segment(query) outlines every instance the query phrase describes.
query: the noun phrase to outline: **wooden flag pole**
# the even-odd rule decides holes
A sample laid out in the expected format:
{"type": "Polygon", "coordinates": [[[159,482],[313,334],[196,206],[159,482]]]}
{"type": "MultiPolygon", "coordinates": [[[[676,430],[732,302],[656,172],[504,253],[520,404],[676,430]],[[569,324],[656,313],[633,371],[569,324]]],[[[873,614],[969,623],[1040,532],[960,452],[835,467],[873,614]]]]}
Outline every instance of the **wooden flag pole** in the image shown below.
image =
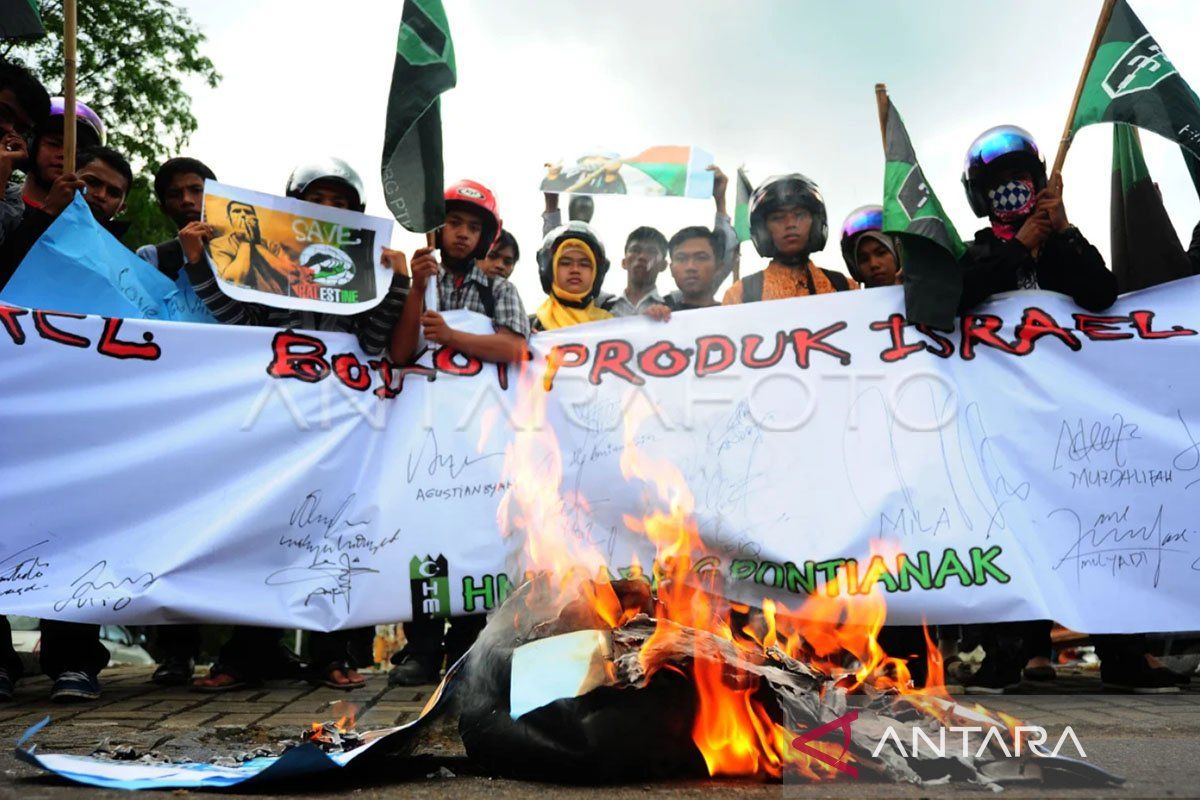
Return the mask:
{"type": "Polygon", "coordinates": [[[886,156],[887,136],[887,121],[890,102],[888,97],[886,84],[878,82],[875,86],[875,92],[880,125],[881,135],[886,156]]]}
{"type": "Polygon", "coordinates": [[[64,120],[63,125],[64,173],[74,173],[76,162],[76,76],[77,68],[76,45],[77,18],[76,11],[76,0],[64,0],[64,31],[63,35],[65,66],[63,85],[64,89],[64,120]]]}
{"type": "Polygon", "coordinates": [[[1111,18],[1117,0],[1104,0],[1088,51],[1086,55],[1055,158],[1051,171],[1051,175],[1060,174],[1069,148],[1072,140],[1071,128],[1086,81],[1087,76],[1093,61],[1103,34],[1111,18]]]}

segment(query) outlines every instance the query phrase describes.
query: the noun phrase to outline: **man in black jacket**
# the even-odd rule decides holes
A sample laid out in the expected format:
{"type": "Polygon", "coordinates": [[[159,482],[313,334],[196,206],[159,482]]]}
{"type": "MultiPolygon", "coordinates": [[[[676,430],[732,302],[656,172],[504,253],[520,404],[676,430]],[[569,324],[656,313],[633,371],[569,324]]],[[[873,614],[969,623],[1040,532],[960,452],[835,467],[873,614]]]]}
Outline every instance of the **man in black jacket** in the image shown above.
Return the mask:
{"type": "Polygon", "coordinates": [[[962,259],[964,287],[959,309],[968,310],[993,294],[1020,289],[1041,289],[1067,294],[1086,310],[1099,311],[1109,307],[1117,297],[1117,281],[1096,248],[1068,221],[1062,201],[1062,180],[1057,173],[1048,182],[1044,163],[1031,136],[1019,127],[1006,125],[991,129],[978,137],[969,150],[963,180],[971,207],[977,216],[988,216],[990,227],[979,231],[962,259]]]}
{"type": "MultiPolygon", "coordinates": [[[[1062,201],[1062,180],[1057,173],[1048,180],[1044,162],[1030,133],[1016,126],[1004,125],[983,132],[969,148],[962,180],[975,215],[988,218],[991,227],[979,231],[962,259],[964,287],[959,309],[966,311],[995,293],[1025,289],[1042,289],[1066,294],[1088,311],[1103,311],[1117,299],[1117,280],[1095,247],[1068,221],[1062,201]]],[[[1016,689],[1022,681],[1050,681],[1056,676],[1050,657],[1050,620],[1032,620],[984,625],[979,632],[987,655],[979,670],[964,682],[968,693],[997,694],[1016,689]]],[[[1146,654],[1144,635],[1092,635],[1092,640],[1101,659],[1101,679],[1107,688],[1144,693],[1174,692],[1181,679],[1146,654]]]]}

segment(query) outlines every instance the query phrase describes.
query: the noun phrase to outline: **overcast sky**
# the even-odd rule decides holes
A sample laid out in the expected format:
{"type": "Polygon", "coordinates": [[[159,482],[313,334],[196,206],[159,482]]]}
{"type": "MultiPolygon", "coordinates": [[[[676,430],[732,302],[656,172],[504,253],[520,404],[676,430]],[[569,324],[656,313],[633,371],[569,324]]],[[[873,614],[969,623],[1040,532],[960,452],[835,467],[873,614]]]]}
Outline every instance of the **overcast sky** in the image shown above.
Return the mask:
{"type": "MultiPolygon", "coordinates": [[[[517,236],[524,253],[514,278],[530,309],[542,300],[533,256],[541,239],[542,198],[537,188],[543,162],[597,146],[626,153],[661,144],[691,144],[709,150],[728,173],[744,163],[754,183],[777,172],[801,171],[819,182],[828,204],[832,243],[813,258],[820,265],[844,270],[834,233],[851,208],[881,201],[883,160],[872,86],[884,81],[907,126],[923,168],[965,240],[981,225],[968,208],[959,180],[964,152],[975,135],[994,124],[1015,123],[1031,130],[1052,162],[1101,0],[1007,0],[1001,3],[955,0],[825,2],[814,0],[607,0],[445,0],[457,56],[458,86],[443,97],[446,178],[472,177],[496,189],[505,226],[517,236]]],[[[208,39],[206,51],[225,78],[218,89],[197,88],[193,100],[199,127],[189,149],[228,183],[280,195],[293,165],[324,153],[345,158],[366,179],[368,212],[386,216],[379,175],[384,116],[402,2],[395,0],[183,0],[208,39]]],[[[1112,127],[1097,125],[1079,134],[1064,168],[1066,209],[1072,221],[1107,254],[1112,127]]],[[[686,224],[712,224],[712,202],[699,200],[600,198],[594,222],[616,262],[627,232],[639,224],[653,224],[667,235],[686,224]]],[[[1186,79],[1200,87],[1200,3],[1195,0],[1132,0],[1135,10],[1186,79]]],[[[1149,166],[1185,245],[1200,208],[1176,146],[1146,132],[1142,137],[1149,166]]],[[[422,240],[397,228],[393,243],[409,252],[422,240]]],[[[748,242],[743,245],[743,273],[762,264],[748,242]]],[[[624,286],[624,273],[616,263],[604,286],[611,292],[624,286]]],[[[674,287],[668,273],[658,280],[662,292],[674,287]]]]}

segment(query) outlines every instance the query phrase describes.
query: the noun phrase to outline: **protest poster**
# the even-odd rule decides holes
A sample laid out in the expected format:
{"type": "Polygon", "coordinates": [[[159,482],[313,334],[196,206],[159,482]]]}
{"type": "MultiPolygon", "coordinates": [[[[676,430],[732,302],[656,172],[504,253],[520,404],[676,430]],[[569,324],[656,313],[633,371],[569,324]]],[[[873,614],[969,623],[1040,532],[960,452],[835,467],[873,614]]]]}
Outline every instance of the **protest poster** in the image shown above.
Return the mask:
{"type": "Polygon", "coordinates": [[[383,300],[391,281],[391,272],[381,262],[382,248],[391,242],[392,220],[289,198],[283,198],[206,180],[203,219],[216,229],[208,248],[209,260],[222,291],[237,300],[297,310],[347,315],[369,310],[383,300]]]}
{"type": "Polygon", "coordinates": [[[706,168],[714,163],[713,155],[696,147],[671,145],[651,147],[635,154],[623,156],[617,152],[597,148],[578,154],[575,158],[548,162],[540,187],[541,192],[592,195],[622,195],[652,197],[681,197],[701,199],[711,197],[713,190],[713,174],[706,168]]]}

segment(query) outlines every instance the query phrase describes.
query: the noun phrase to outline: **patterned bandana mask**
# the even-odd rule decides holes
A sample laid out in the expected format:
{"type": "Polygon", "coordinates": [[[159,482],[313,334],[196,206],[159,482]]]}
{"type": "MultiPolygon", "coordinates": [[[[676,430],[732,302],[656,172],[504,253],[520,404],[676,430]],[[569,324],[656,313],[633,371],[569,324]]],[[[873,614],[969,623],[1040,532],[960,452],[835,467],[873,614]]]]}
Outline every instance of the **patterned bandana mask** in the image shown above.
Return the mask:
{"type": "Polygon", "coordinates": [[[1000,239],[1009,240],[1014,238],[1019,227],[1033,211],[1036,203],[1036,195],[1032,181],[1022,180],[1011,180],[989,191],[988,196],[991,208],[990,217],[993,231],[1000,239]]]}

